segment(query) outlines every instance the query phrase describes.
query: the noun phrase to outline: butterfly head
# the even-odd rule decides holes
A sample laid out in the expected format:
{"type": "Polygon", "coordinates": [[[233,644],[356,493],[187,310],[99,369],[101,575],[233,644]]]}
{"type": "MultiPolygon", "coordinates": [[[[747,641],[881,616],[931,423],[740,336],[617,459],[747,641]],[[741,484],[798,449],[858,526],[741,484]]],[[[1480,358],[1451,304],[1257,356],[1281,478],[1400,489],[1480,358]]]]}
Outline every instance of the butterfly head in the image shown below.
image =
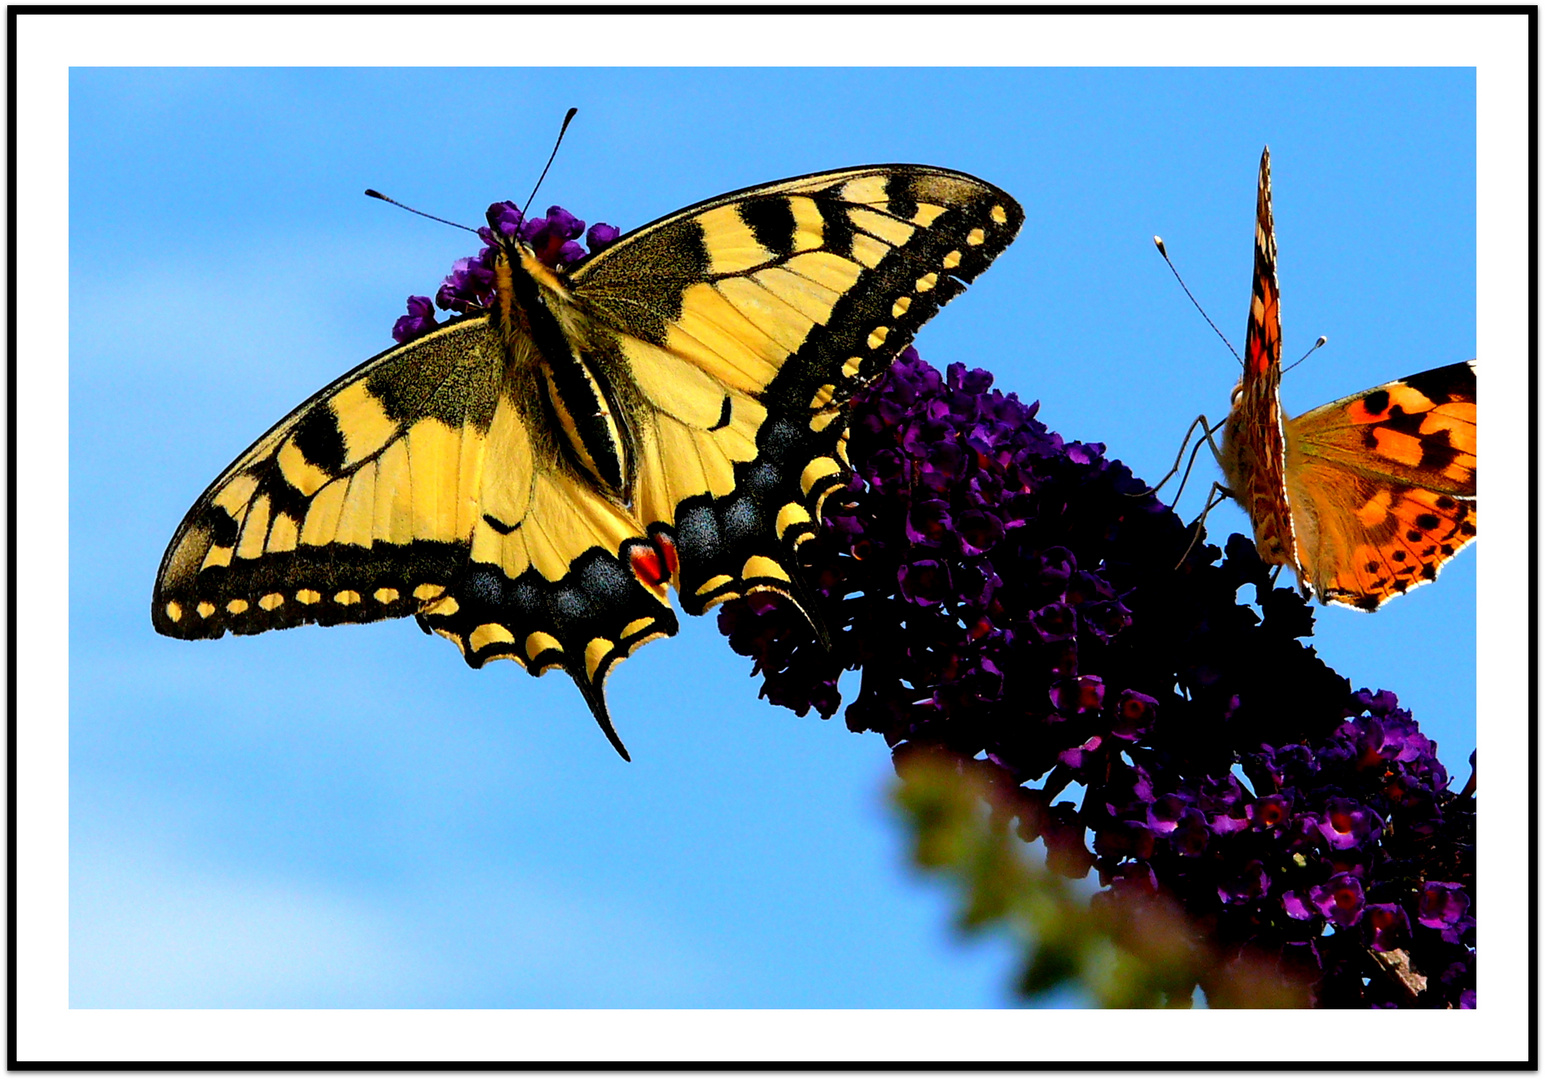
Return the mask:
{"type": "MultiPolygon", "coordinates": [[[[487,225],[476,232],[486,245],[476,256],[458,259],[436,295],[433,305],[456,314],[475,314],[493,310],[497,296],[509,296],[511,267],[521,267],[527,277],[553,288],[576,263],[610,246],[620,235],[618,228],[597,222],[585,233],[585,223],[557,205],[549,208],[546,217],[526,219],[512,202],[493,203],[486,213],[487,225]],[[583,232],[588,251],[576,241],[583,232]]],[[[437,325],[428,307],[428,299],[415,297],[409,300],[409,316],[400,320],[393,336],[400,344],[428,332],[437,325]]]]}
{"type": "MultiPolygon", "coordinates": [[[[545,217],[526,219],[513,203],[506,201],[490,205],[487,212],[488,227],[479,231],[479,235],[492,247],[518,250],[528,263],[548,268],[570,267],[586,257],[587,251],[577,240],[585,231],[585,223],[560,206],[550,206],[545,217]]],[[[598,225],[592,232],[610,227],[598,225]]]]}

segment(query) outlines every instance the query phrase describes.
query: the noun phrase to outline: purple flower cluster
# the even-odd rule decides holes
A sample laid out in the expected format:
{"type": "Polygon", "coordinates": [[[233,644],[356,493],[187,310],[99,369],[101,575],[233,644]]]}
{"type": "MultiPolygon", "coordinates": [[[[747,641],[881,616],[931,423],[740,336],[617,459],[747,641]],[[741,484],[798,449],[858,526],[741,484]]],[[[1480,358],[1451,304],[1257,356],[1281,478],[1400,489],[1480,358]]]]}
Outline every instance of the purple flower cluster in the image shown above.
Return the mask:
{"type": "MultiPolygon", "coordinates": [[[[1158,896],[1179,902],[1216,956],[1266,956],[1283,978],[1303,984],[1321,1007],[1470,1006],[1474,1003],[1474,799],[1453,794],[1431,743],[1389,692],[1356,694],[1299,639],[1312,634],[1313,610],[1293,589],[1276,588],[1249,540],[1232,536],[1224,549],[1191,542],[1191,531],[1100,445],[1066,442],[1035,419],[1037,407],[991,389],[991,374],[954,365],[944,377],[908,348],[884,378],[855,400],[849,449],[855,478],[825,506],[826,530],[800,548],[808,581],[821,595],[833,645],[824,650],[794,605],[763,593],[724,605],[718,623],[736,651],[754,658],[770,702],[831,717],[842,702],[837,680],[846,668],[862,671],[858,692],[844,714],[851,730],[881,732],[898,758],[945,750],[991,773],[997,808],[1016,815],[1021,837],[1045,840],[1050,866],[1074,878],[1096,869],[1104,903],[1137,907],[1158,896]],[[1252,585],[1254,605],[1238,599],[1252,585]]],[[[1227,1004],[1228,981],[1198,980],[1214,1004],[1227,1004]]]]}
{"type": "Polygon", "coordinates": [[[477,231],[486,246],[476,256],[457,260],[432,301],[426,296],[410,296],[407,302],[408,314],[398,319],[393,328],[393,339],[402,344],[421,336],[438,325],[433,307],[464,314],[487,310],[493,302],[495,253],[500,239],[519,239],[529,245],[538,259],[546,265],[569,267],[613,244],[621,233],[614,227],[600,222],[585,231],[585,223],[560,206],[549,207],[545,217],[524,219],[519,208],[509,201],[492,204],[486,214],[488,225],[477,231]],[[576,240],[585,233],[586,247],[576,240]]]}

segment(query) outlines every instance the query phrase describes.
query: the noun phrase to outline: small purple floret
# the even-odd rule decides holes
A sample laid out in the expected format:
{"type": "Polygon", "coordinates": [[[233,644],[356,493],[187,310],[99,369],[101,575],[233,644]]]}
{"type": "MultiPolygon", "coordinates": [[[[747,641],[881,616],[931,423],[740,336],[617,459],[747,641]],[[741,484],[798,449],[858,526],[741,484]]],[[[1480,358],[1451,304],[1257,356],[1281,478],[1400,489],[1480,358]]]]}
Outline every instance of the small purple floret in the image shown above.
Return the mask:
{"type": "Polygon", "coordinates": [[[410,341],[427,333],[437,325],[433,302],[428,296],[410,296],[407,301],[408,314],[399,318],[394,325],[392,333],[394,340],[401,344],[410,341]]]}
{"type": "Polygon", "coordinates": [[[1331,798],[1315,822],[1315,826],[1333,849],[1342,850],[1355,847],[1364,843],[1382,827],[1382,823],[1376,813],[1351,798],[1331,798]]]}
{"type": "Polygon", "coordinates": [[[1397,904],[1391,903],[1367,904],[1364,910],[1364,928],[1368,935],[1370,948],[1381,952],[1404,947],[1408,942],[1410,926],[1406,911],[1397,904]]]}
{"type": "Polygon", "coordinates": [[[1313,886],[1310,890],[1310,901],[1322,916],[1339,926],[1354,926],[1361,917],[1364,909],[1364,892],[1361,882],[1354,876],[1343,873],[1333,876],[1326,884],[1313,886]]]}
{"type": "MultiPolygon", "coordinates": [[[[493,305],[495,256],[500,245],[518,241],[527,245],[538,260],[548,266],[571,268],[589,255],[576,239],[584,232],[584,223],[560,206],[551,206],[544,218],[525,219],[515,203],[504,201],[491,204],[484,215],[488,224],[476,231],[485,245],[476,256],[458,259],[437,291],[434,303],[441,309],[467,315],[488,310],[493,305]]],[[[399,320],[392,333],[399,342],[410,340],[435,326],[432,314],[427,319],[413,308],[414,297],[409,302],[409,316],[399,320]]],[[[614,241],[619,234],[614,227],[598,224],[590,230],[591,254],[614,241]]]]}
{"type": "Polygon", "coordinates": [[[586,245],[592,255],[598,253],[613,244],[621,234],[619,228],[603,223],[598,223],[591,226],[586,236],[586,245]]]}
{"type": "Polygon", "coordinates": [[[1422,925],[1434,929],[1445,930],[1457,926],[1469,911],[1469,898],[1458,884],[1450,882],[1429,881],[1423,885],[1418,901],[1418,920],[1422,925]]]}

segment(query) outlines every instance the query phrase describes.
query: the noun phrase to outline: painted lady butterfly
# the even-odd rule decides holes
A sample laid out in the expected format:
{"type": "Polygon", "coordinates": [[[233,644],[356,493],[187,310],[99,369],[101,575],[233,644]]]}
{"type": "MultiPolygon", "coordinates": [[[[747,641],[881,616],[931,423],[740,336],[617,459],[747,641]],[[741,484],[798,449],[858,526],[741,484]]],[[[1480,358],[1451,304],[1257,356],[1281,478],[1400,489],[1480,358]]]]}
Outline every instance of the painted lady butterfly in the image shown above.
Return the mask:
{"type": "Polygon", "coordinates": [[[1318,599],[1371,611],[1390,598],[1434,579],[1441,565],[1476,538],[1476,392],[1474,360],[1433,369],[1344,398],[1290,419],[1282,418],[1279,391],[1282,345],[1268,149],[1260,161],[1253,289],[1242,376],[1224,427],[1220,460],[1231,493],[1251,517],[1258,551],[1266,563],[1289,566],[1318,599]]]}

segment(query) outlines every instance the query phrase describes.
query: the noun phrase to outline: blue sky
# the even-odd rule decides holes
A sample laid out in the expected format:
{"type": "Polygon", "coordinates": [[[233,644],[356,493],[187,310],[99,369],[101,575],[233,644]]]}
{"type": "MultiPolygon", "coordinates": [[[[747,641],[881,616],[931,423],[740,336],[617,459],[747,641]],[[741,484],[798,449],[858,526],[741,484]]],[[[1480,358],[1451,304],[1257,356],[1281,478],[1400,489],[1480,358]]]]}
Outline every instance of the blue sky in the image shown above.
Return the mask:
{"type": "MultiPolygon", "coordinates": [[[[916,161],[970,171],[1010,191],[1028,212],[1019,241],[916,341],[926,359],[987,367],[1065,437],[1101,442],[1143,476],[1162,475],[1195,414],[1223,415],[1238,367],[1178,289],[1150,243],[1158,232],[1212,318],[1240,346],[1248,302],[1257,157],[1271,144],[1287,354],[1331,340],[1283,386],[1289,413],[1475,353],[1475,79],[1470,69],[912,70],[74,69],[70,85],[70,749],[70,1004],[79,1007],[988,1007],[1005,1004],[1014,958],[1001,943],[957,939],[945,889],[912,876],[885,796],[892,774],[882,741],[768,706],[709,619],[685,619],[680,637],[645,648],[611,677],[607,696],[634,763],[617,760],[566,677],[531,679],[510,663],[476,671],[409,621],[186,644],[154,635],[147,604],[160,554],[184,511],[225,464],[302,398],[384,346],[409,293],[431,294],[470,238],[361,197],[368,185],[436,214],[476,224],[489,201],[526,197],[566,107],[581,110],[538,201],[627,228],[727,189],[867,161],[916,161]]],[[[1475,551],[1374,616],[1322,608],[1315,647],[1355,685],[1396,690],[1462,783],[1475,739],[1475,551]]],[[[1212,536],[1246,528],[1231,506],[1214,512],[1212,536]]],[[[1181,510],[1196,513],[1206,481],[1189,489],[1181,510]]]]}

